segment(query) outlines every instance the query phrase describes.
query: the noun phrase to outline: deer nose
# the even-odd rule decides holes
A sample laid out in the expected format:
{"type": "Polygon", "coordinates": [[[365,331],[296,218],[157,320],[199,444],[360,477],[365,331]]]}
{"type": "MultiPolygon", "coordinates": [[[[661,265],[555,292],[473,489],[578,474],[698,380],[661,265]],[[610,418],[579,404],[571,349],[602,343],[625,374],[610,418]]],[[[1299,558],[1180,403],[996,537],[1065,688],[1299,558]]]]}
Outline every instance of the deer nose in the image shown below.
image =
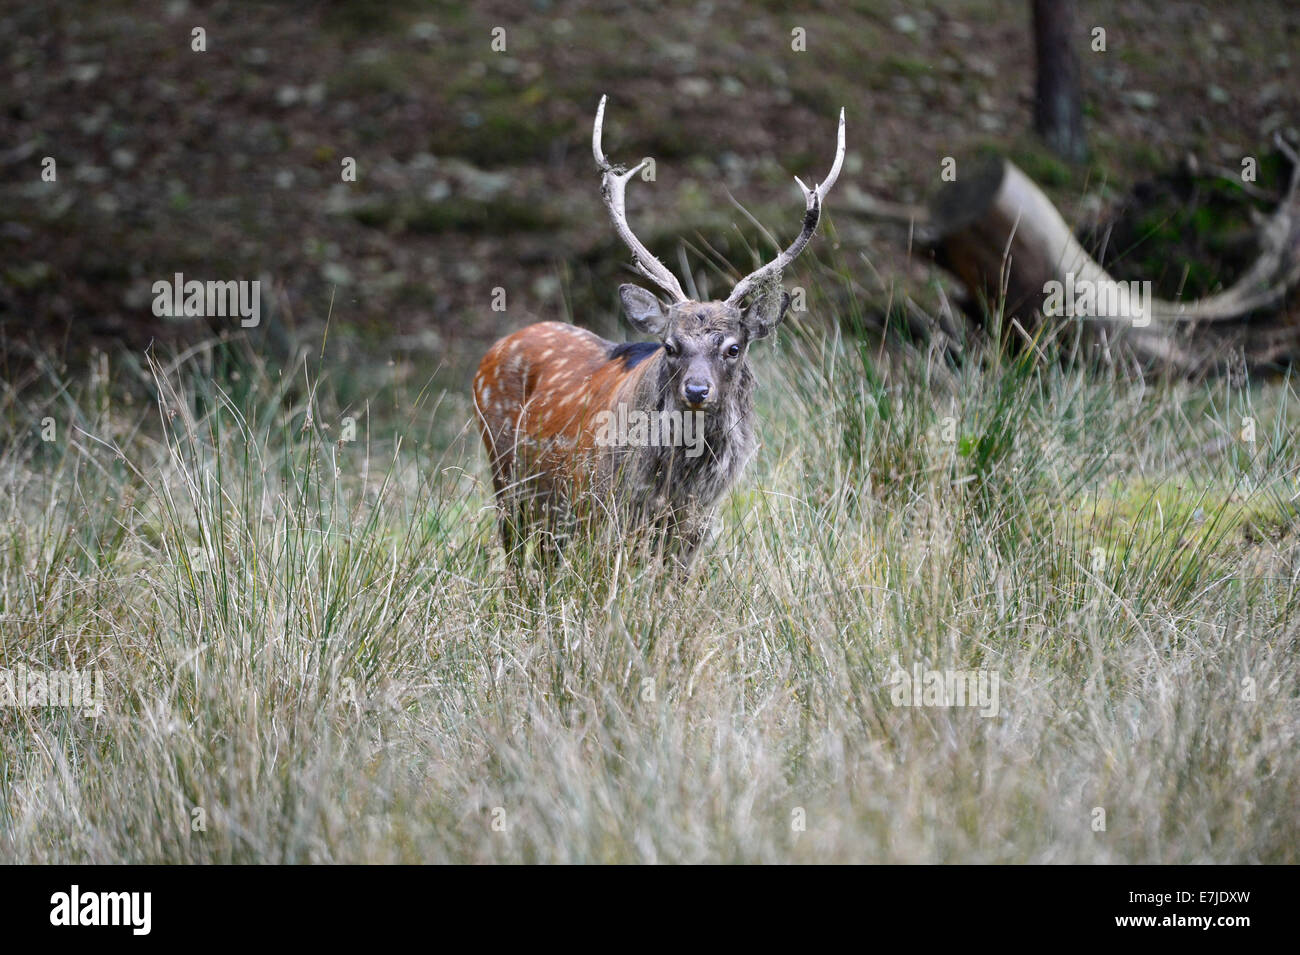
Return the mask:
{"type": "Polygon", "coordinates": [[[692,404],[700,404],[706,400],[710,391],[710,386],[706,383],[691,383],[689,382],[685,384],[683,389],[686,400],[692,404]]]}

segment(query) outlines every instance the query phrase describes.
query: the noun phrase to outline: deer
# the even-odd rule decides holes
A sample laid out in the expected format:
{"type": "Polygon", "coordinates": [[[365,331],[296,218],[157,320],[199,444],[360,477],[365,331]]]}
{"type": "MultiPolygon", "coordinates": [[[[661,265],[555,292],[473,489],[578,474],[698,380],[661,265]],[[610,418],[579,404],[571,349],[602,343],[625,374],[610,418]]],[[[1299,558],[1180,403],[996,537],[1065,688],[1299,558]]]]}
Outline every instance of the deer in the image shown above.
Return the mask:
{"type": "Polygon", "coordinates": [[[621,538],[643,530],[687,572],[713,527],[716,508],[757,450],[754,417],[755,377],[747,356],[751,345],[772,335],[784,318],[792,300],[781,284],[782,273],[810,243],[819,224],[825,198],[837,179],[845,156],[845,116],[840,110],[837,149],[829,175],[812,189],[794,177],[806,200],[801,229],[794,241],[772,260],[739,280],[724,300],[696,301],[686,295],[676,277],[641,243],[629,224],[625,206],[626,185],[650,160],[628,169],[609,162],[601,146],[607,96],[600,97],[591,141],[603,200],[618,236],[632,253],[634,270],[658,288],[668,301],[638,285],[622,284],[617,292],[630,326],[654,341],[615,344],[578,325],[552,321],[537,322],[499,340],[486,352],[473,379],[473,403],[491,468],[503,547],[510,556],[524,539],[539,540],[542,553],[558,554],[581,521],[603,523],[621,538]]]}

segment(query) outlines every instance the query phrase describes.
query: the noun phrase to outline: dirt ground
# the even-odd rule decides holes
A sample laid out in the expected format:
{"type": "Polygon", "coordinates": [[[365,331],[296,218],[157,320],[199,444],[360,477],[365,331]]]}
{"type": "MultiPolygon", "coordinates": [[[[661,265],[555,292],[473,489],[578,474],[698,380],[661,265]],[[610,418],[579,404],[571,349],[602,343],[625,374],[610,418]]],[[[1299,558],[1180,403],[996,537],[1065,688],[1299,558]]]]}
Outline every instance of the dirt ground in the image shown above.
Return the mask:
{"type": "Polygon", "coordinates": [[[6,356],[32,338],[74,354],[86,344],[192,338],[208,329],[152,316],[151,284],[179,272],[196,279],[259,279],[274,292],[262,332],[271,349],[331,318],[331,334],[360,348],[434,356],[470,348],[532,320],[562,318],[615,334],[614,289],[628,262],[601,209],[589,142],[596,100],[610,94],[605,149],[618,160],[656,159],[656,182],[635,182],[628,191],[631,219],[656,253],[676,265],[683,241],[743,265],[758,235],[728,200],[728,191],[782,240],[797,229],[800,199],[790,177],[818,178],[832,159],[835,112],[847,107],[849,156],[829,209],[834,242],[818,244],[816,256],[862,255],[861,295],[881,308],[896,281],[921,294],[935,275],[895,227],[866,222],[838,209],[859,190],[899,201],[920,201],[938,183],[941,159],[991,146],[1006,151],[1048,188],[1067,216],[1122,276],[1126,258],[1187,292],[1213,287],[1232,264],[1248,205],[1268,203],[1231,192],[1226,223],[1131,215],[1117,237],[1105,228],[1137,196],[1157,194],[1178,206],[1188,194],[1140,187],[1193,159],[1212,177],[1255,155],[1269,167],[1272,134],[1300,123],[1300,7],[1287,2],[1080,3],[1080,42],[1091,160],[1074,169],[1047,156],[1030,135],[1033,68],[1027,4],[1016,0],[812,4],[798,11],[726,0],[685,4],[560,2],[243,4],[108,2],[9,4],[0,19],[0,250],[0,347],[6,356]],[[1188,286],[1183,261],[1210,261],[1188,286]],[[45,156],[57,162],[57,181],[41,181],[45,156]],[[1106,52],[1089,49],[1095,27],[1105,29],[1106,52]],[[356,160],[356,182],[342,181],[342,163],[356,160]],[[192,50],[194,28],[205,30],[206,51],[192,50]],[[506,310],[493,311],[494,289],[505,289],[506,310]]]}

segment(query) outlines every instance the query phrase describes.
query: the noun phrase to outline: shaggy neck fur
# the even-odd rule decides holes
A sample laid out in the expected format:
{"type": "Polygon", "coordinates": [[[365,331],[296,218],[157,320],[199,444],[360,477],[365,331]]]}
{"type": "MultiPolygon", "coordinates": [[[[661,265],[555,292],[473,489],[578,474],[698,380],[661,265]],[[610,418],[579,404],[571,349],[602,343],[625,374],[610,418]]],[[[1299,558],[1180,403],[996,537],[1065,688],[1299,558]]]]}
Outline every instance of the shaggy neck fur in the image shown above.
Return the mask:
{"type": "MultiPolygon", "coordinates": [[[[703,414],[703,452],[693,457],[687,454],[689,448],[679,445],[639,448],[626,464],[631,465],[625,473],[630,482],[628,490],[657,508],[709,507],[719,499],[737,478],[756,448],[752,417],[755,380],[746,357],[736,369],[719,405],[703,414]]],[[[645,362],[644,370],[625,399],[630,408],[651,413],[681,411],[675,398],[676,384],[673,370],[661,351],[645,362]]]]}

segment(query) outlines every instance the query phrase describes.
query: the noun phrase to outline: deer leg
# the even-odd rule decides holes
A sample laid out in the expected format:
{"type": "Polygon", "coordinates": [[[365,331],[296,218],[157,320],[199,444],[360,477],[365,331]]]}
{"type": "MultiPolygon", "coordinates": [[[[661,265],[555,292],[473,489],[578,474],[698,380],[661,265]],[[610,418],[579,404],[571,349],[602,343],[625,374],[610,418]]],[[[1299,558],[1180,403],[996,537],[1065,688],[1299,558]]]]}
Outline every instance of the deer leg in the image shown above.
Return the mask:
{"type": "Polygon", "coordinates": [[[704,544],[716,539],[719,529],[712,512],[699,513],[691,512],[677,520],[671,532],[673,545],[671,553],[683,576],[690,576],[697,557],[704,544]]]}

